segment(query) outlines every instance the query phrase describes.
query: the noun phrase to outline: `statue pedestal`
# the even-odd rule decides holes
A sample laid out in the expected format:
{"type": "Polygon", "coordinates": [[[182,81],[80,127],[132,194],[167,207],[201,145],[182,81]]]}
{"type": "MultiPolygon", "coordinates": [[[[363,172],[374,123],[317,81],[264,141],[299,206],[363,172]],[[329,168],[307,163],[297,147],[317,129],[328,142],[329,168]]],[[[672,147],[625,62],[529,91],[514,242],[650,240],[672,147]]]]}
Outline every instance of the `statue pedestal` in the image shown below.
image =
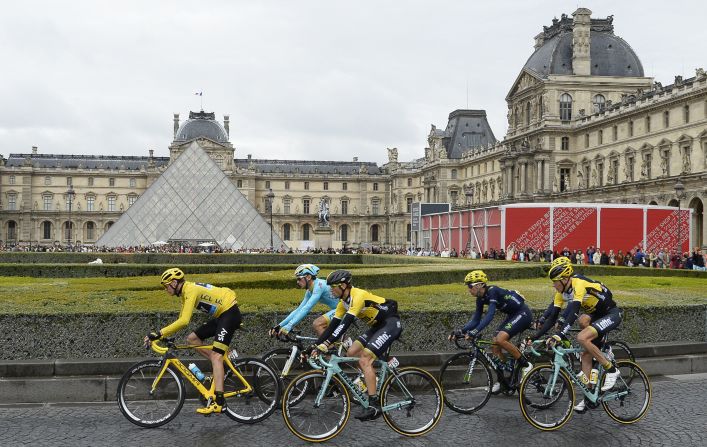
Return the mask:
{"type": "Polygon", "coordinates": [[[330,227],[318,226],[313,229],[314,235],[315,248],[326,250],[329,248],[333,248],[333,241],[334,229],[330,227]]]}

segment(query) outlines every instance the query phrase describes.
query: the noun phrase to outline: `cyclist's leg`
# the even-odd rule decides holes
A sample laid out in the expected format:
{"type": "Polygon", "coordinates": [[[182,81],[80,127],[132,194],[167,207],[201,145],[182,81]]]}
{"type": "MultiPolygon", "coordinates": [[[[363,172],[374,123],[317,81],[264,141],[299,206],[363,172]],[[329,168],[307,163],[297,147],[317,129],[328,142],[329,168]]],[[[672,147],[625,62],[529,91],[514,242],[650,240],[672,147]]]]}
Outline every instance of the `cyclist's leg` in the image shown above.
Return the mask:
{"type": "Polygon", "coordinates": [[[519,359],[521,354],[517,347],[510,341],[514,336],[529,328],[532,323],[532,312],[526,307],[517,312],[517,313],[510,316],[499,326],[494,340],[498,346],[494,346],[494,349],[502,349],[510,353],[515,360],[519,359]]]}
{"type": "Polygon", "coordinates": [[[333,309],[328,312],[322,315],[315,319],[313,323],[313,329],[318,336],[322,336],[321,335],[327,328],[330,323],[332,318],[335,313],[335,309],[333,309]]]}
{"type": "Polygon", "coordinates": [[[590,325],[592,321],[591,320],[591,316],[587,314],[583,314],[578,317],[577,322],[578,325],[580,329],[583,329],[590,325]]]}
{"type": "Polygon", "coordinates": [[[609,362],[593,340],[600,340],[606,334],[617,327],[621,322],[621,312],[616,306],[600,317],[592,318],[592,323],[577,335],[577,341],[585,350],[582,360],[583,370],[586,374],[590,374],[592,358],[595,359],[607,369],[611,367],[609,362]],[[590,370],[584,370],[587,363],[590,370]]]}
{"type": "Polygon", "coordinates": [[[366,334],[368,342],[365,346],[360,355],[359,366],[363,371],[369,396],[369,401],[371,405],[368,409],[364,409],[359,417],[362,420],[379,417],[381,413],[380,407],[380,403],[376,394],[377,390],[376,374],[373,365],[374,361],[385,354],[393,342],[399,338],[402,332],[402,328],[399,317],[390,317],[371,328],[366,334]]]}

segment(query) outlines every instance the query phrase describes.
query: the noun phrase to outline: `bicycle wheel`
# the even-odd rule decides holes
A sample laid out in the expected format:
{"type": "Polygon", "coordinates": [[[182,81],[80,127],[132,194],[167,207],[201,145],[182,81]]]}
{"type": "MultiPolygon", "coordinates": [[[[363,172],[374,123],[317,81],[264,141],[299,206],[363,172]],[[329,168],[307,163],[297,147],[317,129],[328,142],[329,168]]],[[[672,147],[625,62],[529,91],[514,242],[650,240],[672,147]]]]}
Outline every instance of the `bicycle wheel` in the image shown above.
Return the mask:
{"type": "MultiPolygon", "coordinates": [[[[633,353],[627,343],[619,340],[608,341],[612,354],[615,361],[627,360],[635,363],[636,361],[635,357],[633,353]]],[[[628,371],[631,375],[626,377],[630,380],[629,381],[633,379],[633,375],[634,371],[628,371]]]]}
{"type": "Polygon", "coordinates": [[[133,365],[120,379],[117,390],[117,401],[122,414],[131,422],[139,426],[147,428],[154,428],[165,424],[172,420],[180,411],[185,401],[185,389],[183,381],[177,371],[169,367],[165,371],[153,390],[152,389],[155,380],[162,369],[162,362],[158,360],[148,360],[133,365]]]}
{"type": "Polygon", "coordinates": [[[403,435],[412,437],[426,434],[435,427],[441,417],[443,409],[443,395],[441,387],[432,374],[416,367],[405,367],[392,372],[381,388],[381,407],[394,407],[383,412],[384,421],[394,430],[403,435]]]}
{"type": "Polygon", "coordinates": [[[304,373],[293,379],[283,393],[282,403],[283,407],[283,415],[286,425],[291,432],[301,439],[310,442],[321,442],[331,439],[340,433],[347,423],[350,413],[350,399],[346,388],[336,376],[332,377],[321,401],[317,404],[316,399],[326,377],[324,372],[317,370],[313,370],[304,373]],[[303,397],[294,399],[293,395],[303,397]]]}
{"type": "Polygon", "coordinates": [[[449,358],[442,366],[440,370],[440,382],[444,395],[444,403],[455,412],[466,414],[471,414],[484,406],[490,398],[493,381],[491,369],[485,359],[472,353],[465,352],[457,354],[449,358]]]}
{"type": "Polygon", "coordinates": [[[573,412],[574,398],[574,389],[569,377],[565,371],[561,370],[555,378],[552,365],[544,364],[533,367],[521,383],[519,390],[519,398],[521,410],[524,417],[535,428],[546,431],[560,429],[571,417],[573,412]]]}
{"type": "Polygon", "coordinates": [[[224,381],[224,392],[227,404],[225,411],[229,417],[241,423],[252,424],[262,421],[271,415],[276,408],[280,397],[280,385],[276,373],[260,359],[252,358],[239,358],[233,363],[234,367],[253,389],[247,393],[236,393],[245,388],[245,384],[231,369],[226,366],[224,381]]]}
{"type": "Polygon", "coordinates": [[[645,372],[636,363],[626,360],[622,360],[616,362],[621,374],[613,388],[602,395],[602,406],[612,419],[623,424],[630,424],[639,420],[646,414],[651,402],[652,392],[650,382],[645,372]]]}

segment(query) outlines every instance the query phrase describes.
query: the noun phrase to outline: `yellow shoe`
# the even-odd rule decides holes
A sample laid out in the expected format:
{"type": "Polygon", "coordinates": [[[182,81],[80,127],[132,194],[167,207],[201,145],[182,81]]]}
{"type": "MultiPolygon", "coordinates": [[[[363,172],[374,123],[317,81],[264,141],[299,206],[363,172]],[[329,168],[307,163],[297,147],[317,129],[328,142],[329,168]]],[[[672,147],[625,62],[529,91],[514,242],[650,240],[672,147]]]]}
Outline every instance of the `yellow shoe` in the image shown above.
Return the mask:
{"type": "Polygon", "coordinates": [[[198,408],[196,411],[200,414],[208,416],[214,413],[222,413],[225,406],[225,405],[222,406],[218,404],[214,401],[213,401],[206,406],[202,408],[198,408]]]}

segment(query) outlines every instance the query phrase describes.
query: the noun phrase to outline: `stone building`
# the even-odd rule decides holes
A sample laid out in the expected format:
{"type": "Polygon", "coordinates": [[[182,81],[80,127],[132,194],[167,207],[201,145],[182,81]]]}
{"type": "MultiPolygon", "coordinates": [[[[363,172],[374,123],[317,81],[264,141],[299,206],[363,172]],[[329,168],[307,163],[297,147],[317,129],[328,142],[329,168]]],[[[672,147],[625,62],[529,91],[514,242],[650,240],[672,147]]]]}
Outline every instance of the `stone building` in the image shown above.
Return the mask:
{"type": "Polygon", "coordinates": [[[383,166],[355,159],[346,162],[269,160],[240,155],[231,143],[228,115],[219,123],[213,113],[192,112],[184,123],[174,115],[174,134],[169,157],[148,157],[55,155],[41,154],[37,149],[0,159],[0,222],[3,242],[29,244],[94,243],[155,180],[184,149],[195,142],[205,150],[264,217],[269,216],[268,193],[273,192],[272,216],[274,228],[288,245],[301,248],[313,245],[320,203],[329,206],[332,246],[359,245],[407,246],[410,236],[410,209],[413,202],[447,202],[462,207],[521,202],[600,202],[654,204],[693,208],[693,242],[703,246],[707,240],[702,208],[707,192],[707,76],[701,68],[688,78],[676,76],[673,84],[664,86],[645,75],[641,62],[629,44],[614,33],[613,17],[592,19],[589,9],[579,8],[571,16],[563,15],[535,37],[535,46],[505,98],[508,106],[508,129],[503,141],[497,141],[483,110],[453,110],[444,130],[432,125],[422,158],[399,162],[397,148],[388,148],[388,161],[383,166]],[[675,187],[679,179],[686,189],[678,200],[675,187]]]}

